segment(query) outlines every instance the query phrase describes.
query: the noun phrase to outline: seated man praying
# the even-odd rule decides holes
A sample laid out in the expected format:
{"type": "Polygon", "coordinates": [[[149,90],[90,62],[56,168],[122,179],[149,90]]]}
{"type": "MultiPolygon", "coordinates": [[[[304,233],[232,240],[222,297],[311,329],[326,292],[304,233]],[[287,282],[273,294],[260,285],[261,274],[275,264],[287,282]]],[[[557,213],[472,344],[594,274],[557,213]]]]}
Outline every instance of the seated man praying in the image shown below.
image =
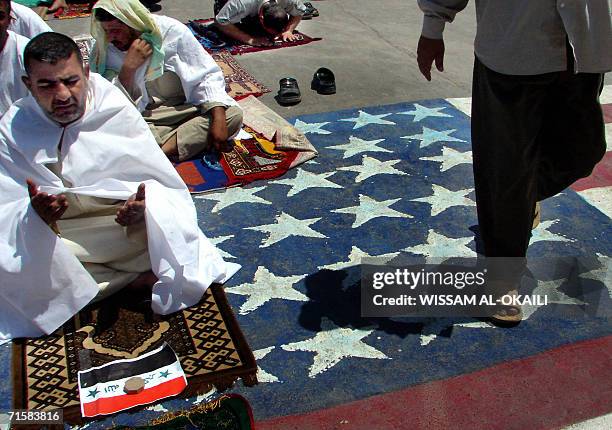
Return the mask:
{"type": "Polygon", "coordinates": [[[272,44],[270,36],[276,37],[280,36],[283,41],[291,41],[295,39],[294,32],[306,10],[304,3],[300,0],[215,0],[215,25],[225,35],[246,44],[257,46],[267,46],[272,44]],[[260,35],[262,29],[267,35],[260,35]],[[237,24],[242,24],[242,30],[237,24]]]}
{"type": "Polygon", "coordinates": [[[0,122],[0,296],[0,340],[51,333],[93,299],[99,299],[125,287],[134,287],[151,294],[151,308],[156,313],[167,314],[195,304],[213,282],[225,282],[240,266],[224,262],[219,253],[199,229],[193,201],[181,178],[159,148],[148,126],[138,111],[115,85],[84,68],[80,51],[75,42],[65,35],[50,32],[35,36],[24,50],[26,75],[23,79],[31,94],[12,105],[0,122]]]}
{"type": "Polygon", "coordinates": [[[151,129],[163,151],[169,158],[181,161],[191,158],[213,148],[225,152],[231,150],[231,137],[240,131],[242,124],[242,112],[235,101],[226,93],[224,76],[220,68],[211,57],[201,46],[187,27],[173,18],[151,14],[138,0],[100,0],[93,7],[91,32],[95,39],[89,66],[124,90],[141,112],[151,129]]]}

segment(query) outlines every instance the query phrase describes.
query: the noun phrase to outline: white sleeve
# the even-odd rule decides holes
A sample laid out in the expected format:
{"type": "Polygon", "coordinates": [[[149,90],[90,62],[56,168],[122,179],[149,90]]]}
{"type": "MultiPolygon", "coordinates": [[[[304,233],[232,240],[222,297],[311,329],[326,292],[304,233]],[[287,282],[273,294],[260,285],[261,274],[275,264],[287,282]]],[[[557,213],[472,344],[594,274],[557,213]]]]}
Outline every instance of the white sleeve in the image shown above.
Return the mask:
{"type": "Polygon", "coordinates": [[[442,36],[446,22],[452,22],[456,14],[462,10],[467,6],[468,0],[417,0],[420,8],[424,13],[422,36],[432,39],[442,39],[442,36]]]}
{"type": "Polygon", "coordinates": [[[237,104],[225,91],[225,79],[222,71],[215,61],[202,47],[186,26],[183,33],[176,41],[176,53],[166,60],[166,69],[174,72],[180,79],[187,102],[197,106],[207,102],[219,102],[228,106],[237,104]]]}
{"type": "Polygon", "coordinates": [[[49,26],[42,18],[29,8],[14,2],[11,2],[11,8],[15,19],[12,20],[9,26],[9,30],[15,31],[14,32],[30,39],[39,34],[45,32],[49,32],[53,31],[49,26]]]}

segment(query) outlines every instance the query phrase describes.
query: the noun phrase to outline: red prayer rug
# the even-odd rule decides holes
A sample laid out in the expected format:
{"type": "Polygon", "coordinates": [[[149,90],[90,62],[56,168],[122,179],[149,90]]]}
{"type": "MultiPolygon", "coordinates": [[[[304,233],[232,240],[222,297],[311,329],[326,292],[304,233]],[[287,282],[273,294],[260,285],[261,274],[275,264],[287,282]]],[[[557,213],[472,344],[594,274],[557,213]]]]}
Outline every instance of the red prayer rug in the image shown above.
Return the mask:
{"type": "Polygon", "coordinates": [[[200,158],[179,163],[175,167],[179,174],[185,182],[191,193],[198,193],[235,186],[241,186],[257,180],[269,179],[281,176],[294,166],[296,160],[300,155],[300,151],[282,151],[275,149],[275,144],[250,128],[244,126],[244,130],[252,136],[247,139],[236,139],[234,147],[231,152],[221,154],[219,158],[212,154],[206,154],[200,158]]]}
{"type": "Polygon", "coordinates": [[[208,27],[207,34],[201,34],[195,31],[193,23],[198,24],[208,24],[213,22],[213,18],[201,19],[191,21],[186,24],[194,34],[196,38],[204,48],[209,52],[229,51],[233,56],[248,53],[282,48],[303,45],[314,41],[323,40],[320,38],[313,38],[298,31],[293,32],[296,37],[295,41],[275,41],[273,45],[269,46],[253,46],[237,42],[224,36],[213,27],[208,27]],[[224,46],[219,45],[218,41],[223,42],[224,46]]]}

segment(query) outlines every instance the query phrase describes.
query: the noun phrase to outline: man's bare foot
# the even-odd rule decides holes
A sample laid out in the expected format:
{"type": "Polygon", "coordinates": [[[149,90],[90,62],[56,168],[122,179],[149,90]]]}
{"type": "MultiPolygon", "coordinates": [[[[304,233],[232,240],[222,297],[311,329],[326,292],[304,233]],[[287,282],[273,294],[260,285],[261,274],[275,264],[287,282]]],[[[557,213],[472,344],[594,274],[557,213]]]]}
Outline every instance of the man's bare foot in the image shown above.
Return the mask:
{"type": "Polygon", "coordinates": [[[68,6],[66,0],[54,0],[52,4],[48,8],[47,13],[49,14],[53,13],[57,11],[61,8],[65,10],[69,7],[68,6]]]}
{"type": "Polygon", "coordinates": [[[118,210],[115,221],[122,226],[129,226],[140,222],[144,219],[146,206],[145,199],[145,185],[141,183],[138,188],[137,193],[126,201],[123,207],[118,210]]]}

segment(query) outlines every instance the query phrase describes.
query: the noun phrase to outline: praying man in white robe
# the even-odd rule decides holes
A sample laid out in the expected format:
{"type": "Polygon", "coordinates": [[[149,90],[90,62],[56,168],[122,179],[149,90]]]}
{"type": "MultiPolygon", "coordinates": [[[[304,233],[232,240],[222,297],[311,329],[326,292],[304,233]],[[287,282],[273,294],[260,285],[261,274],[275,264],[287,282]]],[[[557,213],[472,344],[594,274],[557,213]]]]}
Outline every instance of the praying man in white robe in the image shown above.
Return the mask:
{"type": "Polygon", "coordinates": [[[201,46],[187,27],[173,18],[151,14],[138,0],[100,0],[93,6],[91,33],[95,40],[90,59],[90,67],[120,87],[138,108],[149,125],[164,153],[171,159],[181,161],[192,158],[206,151],[214,150],[226,152],[232,149],[231,137],[238,133],[242,126],[242,112],[237,103],[226,93],[223,73],[210,55],[201,46]]]}
{"type": "Polygon", "coordinates": [[[23,52],[29,39],[13,32],[9,29],[12,21],[11,10],[12,2],[5,0],[0,0],[0,89],[0,119],[11,105],[17,100],[28,95],[28,91],[21,79],[25,72],[23,61],[23,52]]]}
{"type": "Polygon", "coordinates": [[[84,68],[79,48],[71,38],[57,33],[43,33],[30,41],[23,53],[27,74],[23,79],[31,94],[15,103],[0,121],[0,306],[0,340],[51,333],[87,304],[123,288],[151,289],[151,304],[153,312],[167,314],[196,304],[210,284],[224,282],[239,269],[238,265],[224,262],[218,251],[206,238],[198,227],[195,208],[187,188],[159,147],[139,112],[113,84],[84,68]]]}
{"type": "Polygon", "coordinates": [[[38,14],[28,7],[15,2],[10,2],[12,19],[8,29],[29,39],[41,33],[53,31],[49,26],[38,14]]]}

